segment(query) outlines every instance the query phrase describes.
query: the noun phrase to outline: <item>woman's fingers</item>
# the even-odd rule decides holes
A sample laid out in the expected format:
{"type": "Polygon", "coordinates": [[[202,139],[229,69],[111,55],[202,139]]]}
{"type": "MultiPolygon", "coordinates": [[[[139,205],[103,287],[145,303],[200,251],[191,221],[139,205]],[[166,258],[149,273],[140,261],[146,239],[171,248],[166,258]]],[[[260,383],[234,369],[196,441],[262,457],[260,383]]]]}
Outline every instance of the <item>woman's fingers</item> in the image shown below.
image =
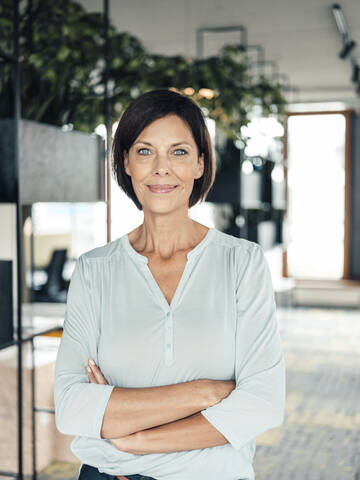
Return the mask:
{"type": "Polygon", "coordinates": [[[96,380],[96,379],[90,367],[86,365],[85,370],[88,376],[90,383],[99,383],[96,380]]]}
{"type": "Polygon", "coordinates": [[[91,383],[105,384],[109,384],[108,383],[100,370],[95,363],[92,364],[89,359],[89,361],[87,367],[86,367],[89,379],[91,383]],[[88,369],[89,367],[90,371],[88,369]]]}

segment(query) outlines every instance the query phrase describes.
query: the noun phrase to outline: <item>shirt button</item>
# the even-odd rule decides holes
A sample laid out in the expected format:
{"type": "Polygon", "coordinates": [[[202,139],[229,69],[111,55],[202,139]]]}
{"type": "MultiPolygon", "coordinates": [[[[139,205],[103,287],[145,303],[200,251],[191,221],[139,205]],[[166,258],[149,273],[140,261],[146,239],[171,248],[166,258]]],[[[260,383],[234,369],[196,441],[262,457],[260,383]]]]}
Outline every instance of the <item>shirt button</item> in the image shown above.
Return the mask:
{"type": "Polygon", "coordinates": [[[169,344],[166,344],[166,345],[169,350],[171,348],[171,344],[167,343],[169,344]]]}

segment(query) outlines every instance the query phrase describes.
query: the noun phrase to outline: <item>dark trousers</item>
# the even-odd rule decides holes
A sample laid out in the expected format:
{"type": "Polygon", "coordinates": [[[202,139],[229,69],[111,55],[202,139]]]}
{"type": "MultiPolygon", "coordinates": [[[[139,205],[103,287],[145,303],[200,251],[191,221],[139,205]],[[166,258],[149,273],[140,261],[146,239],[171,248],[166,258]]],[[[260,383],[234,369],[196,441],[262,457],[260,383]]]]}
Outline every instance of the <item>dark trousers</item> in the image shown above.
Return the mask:
{"type": "MultiPolygon", "coordinates": [[[[98,468],[86,464],[82,464],[79,475],[78,480],[120,480],[115,476],[111,475],[101,472],[99,472],[98,468]]],[[[138,474],[134,474],[130,475],[122,475],[130,480],[157,480],[152,477],[145,476],[138,474]]]]}

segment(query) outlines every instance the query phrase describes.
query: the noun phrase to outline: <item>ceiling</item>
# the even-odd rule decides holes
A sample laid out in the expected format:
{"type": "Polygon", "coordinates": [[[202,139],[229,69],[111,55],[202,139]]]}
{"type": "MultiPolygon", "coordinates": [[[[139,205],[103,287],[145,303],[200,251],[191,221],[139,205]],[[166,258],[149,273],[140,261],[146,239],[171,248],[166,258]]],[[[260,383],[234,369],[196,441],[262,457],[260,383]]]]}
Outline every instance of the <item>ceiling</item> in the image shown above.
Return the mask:
{"type": "MultiPolygon", "coordinates": [[[[110,22],[121,31],[126,31],[137,37],[150,52],[171,55],[180,54],[188,56],[196,56],[196,29],[207,27],[242,26],[247,28],[249,45],[260,45],[264,47],[266,60],[272,60],[276,62],[281,73],[289,77],[291,85],[299,90],[288,93],[288,102],[342,102],[347,106],[360,107],[360,98],[356,95],[354,85],[351,81],[351,63],[349,59],[341,60],[338,55],[343,45],[331,11],[332,2],[323,0],[146,0],[110,0],[110,22]]],[[[360,63],[360,0],[344,0],[340,2],[348,24],[351,37],[358,45],[353,51],[360,63]]],[[[226,33],[206,33],[205,38],[205,55],[214,54],[225,44],[239,42],[240,34],[235,32],[226,33]]],[[[103,0],[81,0],[80,2],[89,12],[102,10],[103,0]]]]}

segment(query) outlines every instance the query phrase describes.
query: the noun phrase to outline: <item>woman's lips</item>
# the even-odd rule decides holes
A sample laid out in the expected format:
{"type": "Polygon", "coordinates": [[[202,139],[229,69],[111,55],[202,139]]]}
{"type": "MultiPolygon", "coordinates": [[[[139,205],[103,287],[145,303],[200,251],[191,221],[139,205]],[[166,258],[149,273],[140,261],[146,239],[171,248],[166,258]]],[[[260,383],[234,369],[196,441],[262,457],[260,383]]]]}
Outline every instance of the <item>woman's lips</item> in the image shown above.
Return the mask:
{"type": "Polygon", "coordinates": [[[148,185],[149,190],[154,193],[168,193],[176,189],[177,186],[165,187],[167,186],[158,186],[148,185]]]}

